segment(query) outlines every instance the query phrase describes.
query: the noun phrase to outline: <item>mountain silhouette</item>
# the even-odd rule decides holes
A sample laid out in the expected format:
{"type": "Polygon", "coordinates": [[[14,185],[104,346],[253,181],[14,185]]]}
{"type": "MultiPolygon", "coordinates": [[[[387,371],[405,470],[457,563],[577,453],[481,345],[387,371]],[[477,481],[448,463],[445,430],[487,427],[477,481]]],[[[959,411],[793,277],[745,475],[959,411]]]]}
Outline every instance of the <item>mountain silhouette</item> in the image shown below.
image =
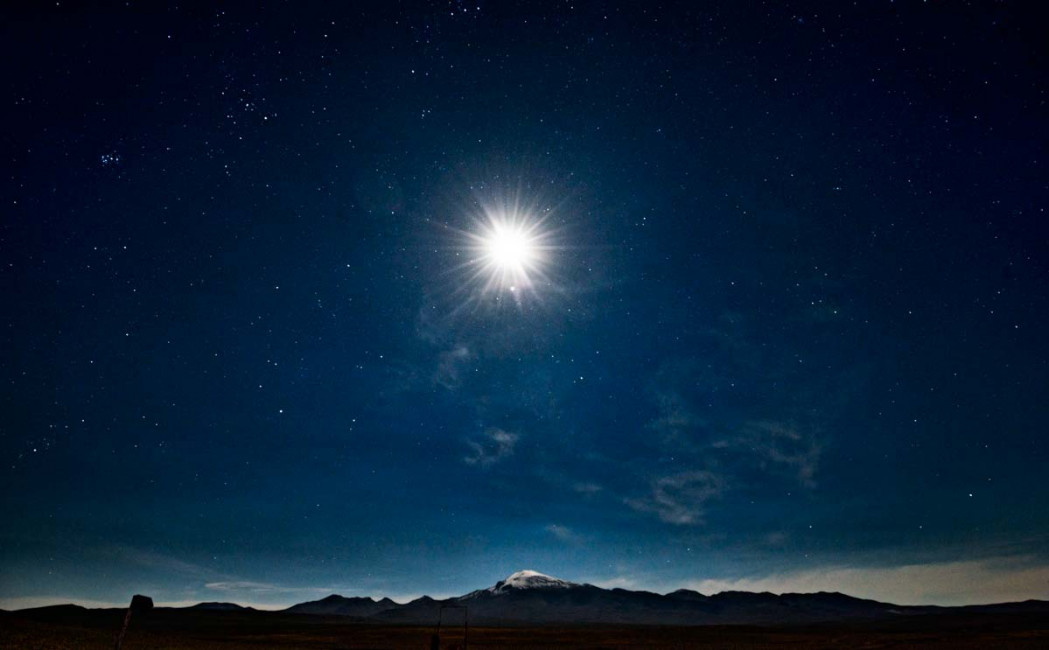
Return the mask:
{"type": "Polygon", "coordinates": [[[403,604],[388,599],[348,598],[336,595],[287,608],[288,613],[356,616],[380,623],[431,625],[440,618],[442,607],[467,607],[470,623],[477,625],[597,624],[680,625],[741,624],[767,625],[815,623],[829,621],[886,619],[949,611],[996,612],[1049,612],[1049,602],[1042,601],[950,608],[931,606],[904,606],[858,598],[835,592],[781,594],[728,591],[708,596],[692,590],[682,589],[664,595],[651,592],[602,588],[588,584],[578,584],[529,570],[517,572],[487,588],[476,590],[462,596],[438,600],[425,596],[403,604]]]}
{"type": "Polygon", "coordinates": [[[303,614],[333,615],[363,617],[368,617],[387,610],[398,607],[398,604],[388,598],[384,598],[378,601],[368,597],[347,597],[334,594],[320,600],[305,602],[290,607],[284,611],[288,613],[303,614]]]}

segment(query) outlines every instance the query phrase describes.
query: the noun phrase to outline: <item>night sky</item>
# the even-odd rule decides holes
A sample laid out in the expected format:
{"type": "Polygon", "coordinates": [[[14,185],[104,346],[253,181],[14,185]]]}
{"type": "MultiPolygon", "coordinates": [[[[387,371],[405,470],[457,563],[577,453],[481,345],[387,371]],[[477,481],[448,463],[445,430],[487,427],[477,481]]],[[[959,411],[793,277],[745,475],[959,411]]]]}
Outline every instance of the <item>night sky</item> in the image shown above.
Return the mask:
{"type": "Polygon", "coordinates": [[[528,568],[578,582],[652,590],[833,590],[902,603],[972,603],[1049,597],[1049,226],[1047,222],[1047,66],[1043,22],[1016,2],[518,3],[466,2],[199,4],[41,2],[3,8],[3,185],[0,224],[0,608],[63,602],[124,604],[134,592],[167,604],[219,600],[274,607],[328,595],[455,596],[528,568]]]}

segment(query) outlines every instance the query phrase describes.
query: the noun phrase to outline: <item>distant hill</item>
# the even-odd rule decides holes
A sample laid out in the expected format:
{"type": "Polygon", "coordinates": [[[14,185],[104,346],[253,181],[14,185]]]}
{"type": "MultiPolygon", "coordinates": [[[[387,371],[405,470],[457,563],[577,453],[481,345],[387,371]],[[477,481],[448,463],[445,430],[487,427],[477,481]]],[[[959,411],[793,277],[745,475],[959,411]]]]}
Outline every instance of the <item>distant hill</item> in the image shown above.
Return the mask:
{"type": "Polygon", "coordinates": [[[303,614],[334,615],[362,617],[368,617],[399,606],[387,597],[377,601],[368,597],[346,597],[334,594],[323,599],[297,604],[283,611],[288,613],[303,614]]]}
{"type": "Polygon", "coordinates": [[[220,611],[244,611],[253,610],[254,608],[242,606],[234,603],[224,602],[203,602],[186,608],[186,609],[220,611]]]}

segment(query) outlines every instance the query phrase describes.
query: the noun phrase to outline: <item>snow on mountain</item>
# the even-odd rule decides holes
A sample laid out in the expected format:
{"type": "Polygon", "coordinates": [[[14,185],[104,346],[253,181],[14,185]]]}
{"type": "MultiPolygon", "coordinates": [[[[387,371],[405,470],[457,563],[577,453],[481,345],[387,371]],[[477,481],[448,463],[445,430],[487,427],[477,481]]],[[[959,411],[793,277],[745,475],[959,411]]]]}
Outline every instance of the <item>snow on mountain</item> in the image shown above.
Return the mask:
{"type": "Polygon", "coordinates": [[[578,584],[566,581],[531,570],[522,570],[512,574],[504,580],[500,581],[485,591],[492,594],[504,594],[516,590],[539,589],[563,589],[580,586],[578,584]]]}

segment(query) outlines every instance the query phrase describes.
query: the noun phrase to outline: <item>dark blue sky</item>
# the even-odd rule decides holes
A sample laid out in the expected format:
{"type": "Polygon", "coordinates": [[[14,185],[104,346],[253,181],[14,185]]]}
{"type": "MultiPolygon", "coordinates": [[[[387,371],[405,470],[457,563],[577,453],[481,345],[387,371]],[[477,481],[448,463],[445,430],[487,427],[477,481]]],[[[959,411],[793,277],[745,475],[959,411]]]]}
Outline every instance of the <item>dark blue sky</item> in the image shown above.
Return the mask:
{"type": "Polygon", "coordinates": [[[649,588],[835,590],[900,602],[980,602],[1049,596],[1047,485],[1049,227],[1046,223],[1046,54],[1038,21],[1014,2],[902,3],[428,3],[240,4],[68,3],[3,10],[4,111],[0,286],[4,299],[0,369],[0,608],[59,601],[122,602],[138,591],[164,602],[227,600],[273,606],[339,593],[395,596],[461,594],[525,567],[596,584],[649,588]],[[542,248],[514,290],[490,278],[482,239],[487,226],[516,217],[542,248]]]}

